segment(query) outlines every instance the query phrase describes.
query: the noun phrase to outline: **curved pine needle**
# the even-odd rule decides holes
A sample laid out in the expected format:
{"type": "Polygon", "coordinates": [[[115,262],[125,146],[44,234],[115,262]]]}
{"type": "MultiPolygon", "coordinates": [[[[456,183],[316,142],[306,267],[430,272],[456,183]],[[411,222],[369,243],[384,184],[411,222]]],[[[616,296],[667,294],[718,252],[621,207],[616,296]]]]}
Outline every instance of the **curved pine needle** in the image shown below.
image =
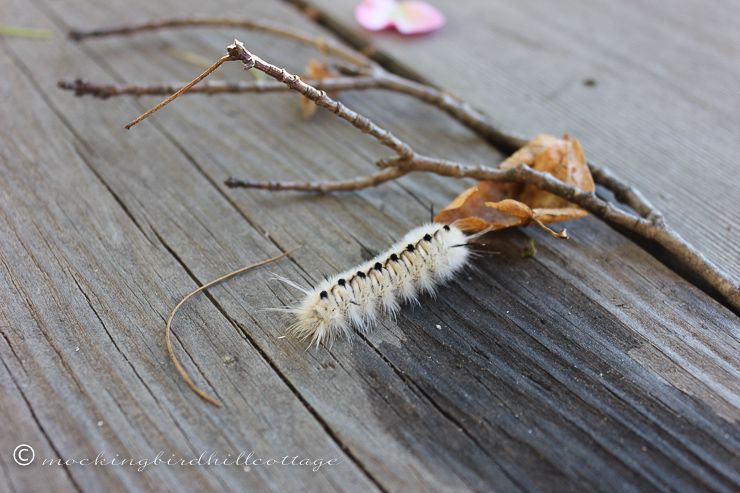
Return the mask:
{"type": "Polygon", "coordinates": [[[205,78],[218,68],[225,62],[230,60],[230,56],[223,56],[215,63],[199,76],[173,94],[168,98],[146,112],[123,127],[128,130],[133,126],[139,123],[155,112],[165,106],[202,80],[205,78]]]}
{"type": "Polygon", "coordinates": [[[176,305],[170,315],[166,325],[166,342],[169,354],[176,367],[182,376],[193,390],[206,401],[218,407],[222,407],[222,404],[210,397],[195,384],[189,377],[175,355],[171,343],[171,323],[176,312],[186,301],[196,294],[208,288],[229,278],[256,267],[275,261],[296,251],[301,246],[298,246],[284,253],[274,257],[242,268],[223,276],[200,287],[188,295],[176,305]]]}

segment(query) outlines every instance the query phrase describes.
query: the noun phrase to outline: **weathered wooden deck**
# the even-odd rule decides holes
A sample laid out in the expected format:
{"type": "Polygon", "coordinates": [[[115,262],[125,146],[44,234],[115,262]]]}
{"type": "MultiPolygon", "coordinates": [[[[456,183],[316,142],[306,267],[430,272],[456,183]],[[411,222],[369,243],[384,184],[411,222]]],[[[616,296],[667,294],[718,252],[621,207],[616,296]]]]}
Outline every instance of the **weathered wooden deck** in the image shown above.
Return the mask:
{"type": "MultiPolygon", "coordinates": [[[[263,309],[292,303],[298,294],[271,280],[275,273],[308,283],[370,257],[445,205],[470,183],[415,175],[375,189],[329,196],[230,190],[222,182],[231,175],[261,179],[320,180],[365,175],[387,151],[327,113],[302,123],[296,95],[186,96],[129,132],[121,127],[160,99],[79,99],[56,88],[57,79],[82,76],[99,82],[188,81],[200,70],[166,54],[172,44],[214,60],[236,36],[258,55],[300,73],[313,50],[264,35],[218,29],[185,30],[75,44],[64,38],[66,30],[198,13],[267,18],[313,32],[340,35],[373,46],[388,65],[460,95],[505,127],[525,136],[567,132],[582,142],[588,156],[639,187],[679,231],[737,279],[740,263],[738,200],[738,10],[721,2],[500,2],[435,0],[450,21],[441,32],[417,38],[365,33],[351,20],[355,1],[307,0],[320,13],[321,24],[286,2],[168,0],[115,2],[4,0],[0,23],[54,29],[53,40],[0,38],[0,484],[7,491],[740,491],[740,327],[738,317],[600,220],[590,217],[568,223],[571,241],[556,241],[531,228],[492,235],[488,254],[419,308],[404,308],[397,321],[386,320],[367,338],[315,351],[284,337],[281,317],[263,309]],[[199,284],[302,244],[292,257],[229,281],[195,298],[179,312],[174,325],[174,349],[195,381],[225,404],[220,410],[204,402],[183,382],[166,353],[163,328],[172,307],[199,284]],[[252,458],[336,460],[314,472],[304,465],[186,466],[43,465],[43,460],[153,459],[161,452],[163,459],[253,454],[252,458]],[[35,462],[23,468],[12,459],[19,443],[34,448],[35,462]],[[523,260],[518,253],[530,237],[537,241],[538,255],[523,260]]],[[[472,163],[496,163],[502,157],[479,138],[438,111],[402,97],[372,92],[341,94],[342,101],[391,129],[422,152],[472,163]]],[[[235,63],[218,76],[238,81],[246,75],[235,63]]]]}

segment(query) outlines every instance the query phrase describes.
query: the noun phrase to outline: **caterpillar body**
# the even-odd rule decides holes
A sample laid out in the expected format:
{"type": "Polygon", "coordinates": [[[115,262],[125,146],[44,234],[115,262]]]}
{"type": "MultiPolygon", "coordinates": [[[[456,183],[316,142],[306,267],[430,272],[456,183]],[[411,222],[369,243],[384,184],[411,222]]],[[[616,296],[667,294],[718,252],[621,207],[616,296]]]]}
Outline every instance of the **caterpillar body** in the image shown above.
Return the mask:
{"type": "Polygon", "coordinates": [[[301,339],[308,339],[317,346],[323,342],[331,345],[338,336],[350,337],[353,329],[365,333],[374,326],[381,311],[393,316],[399,311],[401,302],[419,303],[416,296],[420,293],[434,294],[436,285],[448,281],[470,258],[469,242],[486,232],[468,236],[455,226],[431,223],[413,229],[387,251],[356,267],[328,278],[313,289],[307,290],[290,281],[284,280],[304,292],[306,297],[300,304],[286,310],[295,315],[295,321],[288,329],[288,333],[301,339]]]}

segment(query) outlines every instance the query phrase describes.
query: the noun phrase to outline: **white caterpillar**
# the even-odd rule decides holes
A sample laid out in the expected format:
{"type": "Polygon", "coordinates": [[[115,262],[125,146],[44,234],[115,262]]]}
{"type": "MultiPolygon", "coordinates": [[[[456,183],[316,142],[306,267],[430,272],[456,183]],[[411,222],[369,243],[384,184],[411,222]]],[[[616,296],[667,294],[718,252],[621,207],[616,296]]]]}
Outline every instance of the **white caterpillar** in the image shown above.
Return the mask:
{"type": "Polygon", "coordinates": [[[400,308],[399,301],[416,303],[419,292],[434,294],[436,284],[447,281],[466,263],[470,255],[469,242],[483,233],[469,236],[453,225],[444,225],[431,223],[416,228],[407,234],[387,251],[356,267],[329,278],[310,291],[289,281],[285,281],[307,294],[305,298],[296,308],[287,308],[288,312],[295,314],[295,321],[288,329],[288,333],[302,339],[311,339],[311,343],[317,346],[323,342],[331,345],[337,336],[343,335],[349,338],[353,328],[365,333],[373,327],[380,311],[395,316],[400,308]]]}

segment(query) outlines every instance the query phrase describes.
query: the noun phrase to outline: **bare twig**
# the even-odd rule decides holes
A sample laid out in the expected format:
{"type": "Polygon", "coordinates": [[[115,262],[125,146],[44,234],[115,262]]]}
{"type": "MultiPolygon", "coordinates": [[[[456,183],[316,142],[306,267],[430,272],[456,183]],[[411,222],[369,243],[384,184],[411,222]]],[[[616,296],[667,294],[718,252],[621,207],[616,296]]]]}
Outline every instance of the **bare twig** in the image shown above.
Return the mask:
{"type": "MultiPolygon", "coordinates": [[[[433,87],[411,81],[390,73],[379,67],[375,67],[369,76],[362,71],[358,75],[311,80],[307,79],[305,83],[317,89],[329,92],[376,89],[387,90],[410,96],[440,109],[465,125],[487,140],[503,153],[509,154],[526,144],[527,140],[505,134],[489,121],[487,117],[457,97],[433,87]]],[[[102,99],[124,95],[142,96],[147,95],[168,95],[180,91],[184,85],[175,83],[152,85],[133,84],[125,85],[91,83],[83,78],[72,81],[59,80],[58,85],[62,89],[74,91],[76,96],[90,95],[102,99]]],[[[189,94],[248,93],[287,92],[292,89],[279,81],[256,80],[231,83],[218,81],[206,83],[188,90],[189,94]]]]}
{"type": "Polygon", "coordinates": [[[206,77],[227,60],[241,61],[247,69],[255,68],[283,83],[289,88],[300,92],[303,96],[348,122],[361,131],[374,137],[381,144],[387,146],[403,159],[410,157],[415,153],[409,145],[402,141],[390,132],[380,127],[367,118],[348,108],[343,104],[330,98],[325,91],[319,90],[305,83],[298,76],[290,74],[285,70],[265,61],[246,50],[241,42],[235,40],[234,44],[227,47],[228,55],[223,57],[199,76],[164,101],[149,110],[125,126],[126,130],[137,124],[175,99],[190,88],[206,77]]]}
{"type": "Polygon", "coordinates": [[[145,113],[136,119],[124,126],[124,128],[129,129],[143,120],[175,99],[180,95],[196,84],[218,68],[222,64],[230,59],[228,56],[224,56],[199,76],[167,99],[145,113]]]}
{"type": "Polygon", "coordinates": [[[245,69],[255,68],[261,71],[299,93],[319,106],[324,108],[353,125],[357,129],[376,138],[379,143],[388,147],[402,158],[407,158],[414,154],[410,146],[398,138],[389,131],[380,127],[364,116],[350,109],[343,104],[334,100],[327,95],[325,91],[318,90],[302,81],[298,76],[290,74],[285,70],[267,62],[248,51],[240,41],[236,40],[226,48],[231,60],[238,60],[244,63],[245,69]]]}
{"type": "Polygon", "coordinates": [[[298,30],[260,20],[198,16],[193,17],[160,19],[140,24],[85,31],[81,30],[74,30],[69,33],[69,37],[77,42],[89,38],[115,36],[125,36],[143,32],[151,32],[166,29],[190,27],[219,27],[240,28],[268,33],[295,40],[301,43],[315,46],[328,54],[337,56],[351,63],[372,68],[377,65],[366,57],[355,51],[322,36],[316,36],[298,31],[298,30]]]}
{"type": "Polygon", "coordinates": [[[289,190],[326,193],[341,191],[350,191],[359,190],[364,188],[377,186],[381,184],[401,177],[409,173],[399,168],[390,168],[365,177],[342,181],[304,182],[289,182],[244,180],[232,177],[224,183],[231,188],[242,188],[261,189],[273,191],[285,191],[289,190]]]}
{"type": "MultiPolygon", "coordinates": [[[[589,163],[589,167],[596,183],[613,192],[616,199],[632,208],[636,214],[621,209],[591,192],[586,192],[562,182],[550,174],[536,171],[524,164],[505,170],[481,166],[470,166],[420,155],[407,144],[370,120],[329,97],[325,91],[356,90],[375,88],[406,94],[438,107],[482,136],[504,153],[510,153],[526,144],[525,140],[501,132],[485,116],[460,99],[429,86],[410,81],[389,73],[373,62],[343,47],[325,50],[365,68],[344,77],[305,82],[299,78],[249,52],[239,40],[227,48],[227,60],[241,60],[246,69],[255,68],[274,78],[276,82],[257,81],[239,84],[209,83],[193,91],[210,94],[221,92],[266,92],[294,90],[352,124],[364,133],[368,133],[395,152],[398,157],[378,160],[377,164],[384,170],[369,176],[334,182],[304,183],[229,179],[226,184],[231,187],[326,192],[356,190],[381,184],[412,172],[429,172],[451,177],[527,183],[571,201],[599,217],[655,241],[674,254],[688,267],[719,292],[735,309],[740,310],[740,286],[665,224],[662,214],[638,191],[605,169],[589,163]]],[[[236,26],[258,29],[319,46],[326,42],[284,28],[257,22],[226,19],[191,18],[167,20],[109,30],[72,33],[73,38],[122,34],[173,27],[204,25],[236,26]]],[[[75,91],[76,95],[93,94],[99,98],[122,94],[166,94],[176,90],[176,86],[101,86],[81,81],[59,83],[61,87],[75,91]]],[[[170,101],[185,91],[180,87],[170,101]]],[[[208,74],[204,74],[187,87],[192,86],[208,74]]]]}
{"type": "Polygon", "coordinates": [[[608,170],[589,163],[589,169],[594,179],[595,183],[603,186],[614,194],[615,197],[619,202],[627,205],[637,212],[642,217],[657,225],[664,226],[664,219],[662,213],[645,198],[641,192],[614,175],[608,170]]]}
{"type": "MultiPolygon", "coordinates": [[[[157,84],[150,85],[142,84],[100,84],[92,83],[84,79],[77,79],[73,81],[60,80],[57,86],[63,89],[73,91],[77,97],[87,95],[102,99],[106,99],[111,97],[127,95],[139,97],[144,96],[167,96],[180,91],[187,84],[181,83],[157,84]]],[[[220,81],[207,82],[188,89],[187,94],[206,94],[210,95],[221,94],[256,93],[289,92],[289,88],[282,83],[272,80],[257,80],[253,81],[226,82],[220,81]]],[[[320,90],[331,92],[381,88],[377,79],[371,76],[348,76],[317,79],[306,79],[306,83],[320,90]]]]}
{"type": "MultiPolygon", "coordinates": [[[[234,27],[265,32],[317,47],[324,53],[336,56],[361,68],[354,71],[352,78],[324,79],[319,85],[311,81],[310,85],[325,91],[384,89],[408,95],[438,107],[479,134],[503,153],[509,154],[526,144],[527,140],[506,134],[496,127],[485,115],[457,97],[428,85],[417,83],[390,73],[370,59],[355,51],[322,36],[316,36],[283,26],[259,20],[194,16],[185,18],[160,19],[141,24],[86,31],[70,31],[69,37],[78,41],[93,37],[121,36],[167,29],[187,27],[234,27]]],[[[65,89],[74,90],[77,96],[89,94],[102,98],[126,94],[141,96],[145,94],[160,95],[172,94],[182,88],[176,84],[161,86],[125,86],[92,84],[79,80],[74,82],[60,81],[59,86],[65,89]]],[[[213,94],[220,92],[269,92],[289,89],[279,84],[271,84],[255,80],[253,83],[235,84],[213,83],[191,92],[213,94]]]]}

